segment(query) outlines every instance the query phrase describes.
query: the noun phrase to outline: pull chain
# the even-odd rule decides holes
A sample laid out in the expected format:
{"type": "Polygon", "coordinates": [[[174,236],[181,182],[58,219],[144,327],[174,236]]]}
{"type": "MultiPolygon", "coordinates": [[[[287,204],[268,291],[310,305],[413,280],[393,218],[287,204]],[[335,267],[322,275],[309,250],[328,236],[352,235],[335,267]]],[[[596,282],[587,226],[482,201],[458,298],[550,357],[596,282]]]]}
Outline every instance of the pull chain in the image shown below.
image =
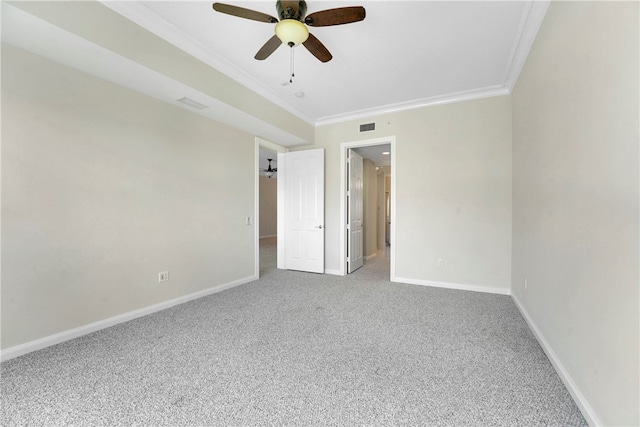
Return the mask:
{"type": "Polygon", "coordinates": [[[292,83],[293,83],[293,77],[295,77],[294,70],[294,46],[292,45],[290,45],[290,78],[289,82],[292,83]]]}

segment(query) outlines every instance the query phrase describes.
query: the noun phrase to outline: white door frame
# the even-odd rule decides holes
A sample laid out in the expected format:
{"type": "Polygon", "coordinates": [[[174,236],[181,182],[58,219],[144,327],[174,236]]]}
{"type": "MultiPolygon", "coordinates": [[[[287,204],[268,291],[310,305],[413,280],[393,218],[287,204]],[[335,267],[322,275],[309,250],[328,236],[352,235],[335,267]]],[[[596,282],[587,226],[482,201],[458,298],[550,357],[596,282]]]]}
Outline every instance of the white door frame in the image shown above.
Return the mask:
{"type": "MultiPolygon", "coordinates": [[[[260,177],[259,171],[260,167],[259,162],[259,154],[260,146],[274,151],[277,153],[283,153],[291,150],[272,142],[257,137],[255,138],[254,169],[255,176],[254,189],[255,198],[254,203],[254,233],[255,237],[254,248],[254,275],[256,279],[258,279],[260,270],[259,259],[260,232],[259,231],[259,208],[260,204],[259,195],[259,175],[260,177]]],[[[277,239],[279,247],[281,238],[280,237],[281,229],[279,221],[281,220],[279,200],[281,192],[278,179],[278,209],[277,219],[278,223],[277,239]]],[[[280,253],[278,252],[278,260],[280,257],[280,253]]]]}
{"type": "Polygon", "coordinates": [[[352,149],[347,149],[348,157],[345,163],[349,166],[345,176],[348,178],[346,183],[348,193],[347,198],[347,223],[348,229],[346,245],[347,249],[347,275],[362,267],[364,263],[364,234],[363,223],[364,209],[363,202],[364,198],[363,189],[364,176],[363,165],[363,157],[352,149]]]}
{"type": "Polygon", "coordinates": [[[391,148],[391,216],[392,220],[391,224],[390,243],[391,247],[390,256],[390,281],[395,281],[395,272],[396,246],[395,242],[396,194],[396,136],[389,136],[378,138],[370,139],[341,143],[340,148],[341,159],[340,162],[340,225],[341,229],[340,234],[340,275],[346,275],[347,270],[346,249],[347,236],[346,197],[346,170],[347,150],[353,148],[377,145],[390,144],[391,148]]]}

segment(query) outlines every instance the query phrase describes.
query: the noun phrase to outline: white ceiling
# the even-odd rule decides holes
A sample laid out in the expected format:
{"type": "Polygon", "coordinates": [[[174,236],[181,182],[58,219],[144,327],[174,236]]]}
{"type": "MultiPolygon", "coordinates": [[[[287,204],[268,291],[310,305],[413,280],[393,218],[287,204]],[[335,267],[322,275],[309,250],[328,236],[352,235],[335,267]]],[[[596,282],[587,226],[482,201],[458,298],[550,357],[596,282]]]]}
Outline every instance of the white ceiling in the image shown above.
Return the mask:
{"type": "MultiPolygon", "coordinates": [[[[214,12],[211,1],[154,1],[102,2],[107,6],[175,45],[208,63],[230,76],[267,97],[312,124],[323,124],[382,112],[393,111],[437,103],[509,93],[517,77],[546,10],[546,2],[517,1],[339,1],[309,0],[307,14],[337,7],[363,5],[367,14],[364,21],[340,26],[310,28],[311,32],[320,39],[334,56],[329,63],[321,63],[302,46],[295,48],[295,77],[293,85],[288,83],[290,63],[289,48],[283,45],[265,61],[258,61],[252,58],[260,47],[274,34],[274,25],[214,12]]],[[[226,3],[256,10],[277,17],[274,1],[225,0],[226,3]]]]}
{"type": "Polygon", "coordinates": [[[365,159],[371,160],[376,167],[382,167],[391,165],[391,144],[382,144],[378,145],[375,145],[359,147],[353,149],[365,159]]]}
{"type": "MultiPolygon", "coordinates": [[[[321,63],[302,46],[295,48],[296,77],[293,84],[288,84],[289,64],[289,47],[282,46],[264,62],[252,59],[256,52],[273,34],[274,25],[244,19],[215,12],[210,1],[101,1],[104,5],[234,79],[312,125],[318,125],[424,106],[510,93],[518,76],[548,6],[548,1],[337,1],[309,0],[308,13],[342,6],[363,5],[368,13],[364,21],[340,26],[311,28],[311,32],[334,54],[331,62],[321,63]]],[[[306,143],[302,139],[177,81],[33,16],[2,1],[2,40],[35,53],[222,122],[286,146],[294,146],[306,143]],[[197,111],[176,101],[176,93],[205,103],[210,107],[197,111]]],[[[276,16],[275,1],[224,0],[225,2],[276,16]]]]}

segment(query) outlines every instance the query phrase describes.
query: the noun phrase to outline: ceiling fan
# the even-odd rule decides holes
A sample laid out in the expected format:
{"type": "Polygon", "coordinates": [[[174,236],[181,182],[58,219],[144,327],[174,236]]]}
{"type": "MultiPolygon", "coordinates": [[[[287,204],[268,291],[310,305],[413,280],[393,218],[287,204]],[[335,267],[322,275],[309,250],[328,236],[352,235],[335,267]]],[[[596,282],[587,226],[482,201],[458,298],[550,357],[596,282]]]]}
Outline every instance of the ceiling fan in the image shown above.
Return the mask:
{"type": "Polygon", "coordinates": [[[268,161],[268,168],[261,168],[260,170],[265,173],[268,178],[270,178],[277,172],[277,168],[273,168],[271,167],[271,163],[273,159],[267,159],[268,161]]]}
{"type": "Polygon", "coordinates": [[[324,10],[306,15],[307,7],[305,0],[296,0],[292,1],[278,0],[275,4],[279,19],[264,13],[236,6],[220,3],[213,3],[213,9],[219,12],[239,17],[267,23],[275,23],[275,35],[265,43],[255,56],[256,60],[263,60],[270,56],[281,44],[285,44],[292,48],[298,45],[302,44],[318,59],[322,62],[327,62],[332,59],[332,55],[327,49],[313,34],[309,33],[307,26],[320,27],[346,24],[361,21],[365,18],[365,10],[362,6],[346,7],[324,10]]]}

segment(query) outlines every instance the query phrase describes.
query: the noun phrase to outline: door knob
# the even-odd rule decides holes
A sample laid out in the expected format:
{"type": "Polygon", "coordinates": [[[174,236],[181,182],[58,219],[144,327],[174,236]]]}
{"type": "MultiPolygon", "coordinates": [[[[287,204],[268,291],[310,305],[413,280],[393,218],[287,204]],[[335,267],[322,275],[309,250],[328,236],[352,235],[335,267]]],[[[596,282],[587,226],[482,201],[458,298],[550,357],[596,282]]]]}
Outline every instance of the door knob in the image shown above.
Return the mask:
{"type": "Polygon", "coordinates": [[[317,225],[319,226],[315,226],[315,228],[321,229],[324,227],[321,225],[317,225]]]}

